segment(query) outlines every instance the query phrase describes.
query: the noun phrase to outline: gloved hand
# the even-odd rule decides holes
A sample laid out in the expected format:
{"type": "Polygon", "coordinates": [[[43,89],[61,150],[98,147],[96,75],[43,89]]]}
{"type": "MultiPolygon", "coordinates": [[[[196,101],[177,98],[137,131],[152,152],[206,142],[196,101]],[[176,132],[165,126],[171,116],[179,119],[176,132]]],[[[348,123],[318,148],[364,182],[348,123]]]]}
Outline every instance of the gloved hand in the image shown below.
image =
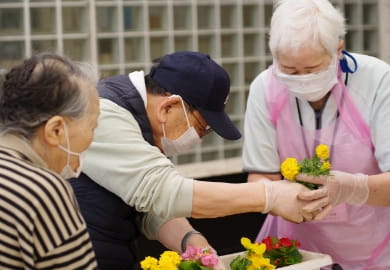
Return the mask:
{"type": "Polygon", "coordinates": [[[286,180],[272,181],[265,179],[259,180],[264,184],[265,194],[265,207],[263,213],[271,212],[272,214],[280,216],[294,223],[298,223],[311,220],[315,217],[313,213],[316,212],[329,204],[326,190],[319,189],[312,193],[309,200],[302,200],[298,199],[298,194],[303,193],[310,190],[301,184],[291,182],[286,180]],[[303,212],[303,208],[307,209],[303,212]]]}
{"type": "MultiPolygon", "coordinates": [[[[299,174],[297,177],[298,180],[307,182],[311,183],[320,184],[325,187],[320,189],[326,189],[328,193],[329,201],[333,206],[343,203],[348,203],[353,205],[360,206],[364,204],[367,200],[369,195],[368,180],[368,175],[362,174],[352,174],[339,171],[331,171],[329,176],[314,176],[303,174],[299,174]]],[[[309,192],[303,192],[299,194],[299,198],[305,200],[310,200],[314,195],[309,192]]]]}

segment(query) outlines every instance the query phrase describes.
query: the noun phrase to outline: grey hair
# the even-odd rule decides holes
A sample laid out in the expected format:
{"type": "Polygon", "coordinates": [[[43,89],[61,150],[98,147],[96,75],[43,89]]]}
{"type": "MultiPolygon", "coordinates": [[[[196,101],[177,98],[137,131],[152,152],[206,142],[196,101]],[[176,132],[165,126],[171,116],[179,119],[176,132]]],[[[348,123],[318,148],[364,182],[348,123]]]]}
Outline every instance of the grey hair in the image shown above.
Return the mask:
{"type": "Polygon", "coordinates": [[[82,81],[96,86],[98,80],[98,76],[95,68],[91,65],[84,63],[74,63],[65,57],[50,53],[42,53],[27,59],[22,63],[14,67],[7,73],[0,89],[0,135],[11,133],[18,134],[28,139],[32,137],[40,126],[55,115],[59,115],[75,119],[83,118],[88,108],[90,100],[90,94],[89,90],[83,88],[82,81]]]}
{"type": "Polygon", "coordinates": [[[271,24],[269,46],[273,57],[277,59],[277,53],[281,51],[288,51],[295,54],[301,48],[307,46],[316,49],[321,50],[325,49],[328,54],[332,55],[336,54],[339,41],[344,38],[346,32],[345,19],[341,12],[334,7],[328,0],[279,0],[277,4],[271,20],[271,24]]]}

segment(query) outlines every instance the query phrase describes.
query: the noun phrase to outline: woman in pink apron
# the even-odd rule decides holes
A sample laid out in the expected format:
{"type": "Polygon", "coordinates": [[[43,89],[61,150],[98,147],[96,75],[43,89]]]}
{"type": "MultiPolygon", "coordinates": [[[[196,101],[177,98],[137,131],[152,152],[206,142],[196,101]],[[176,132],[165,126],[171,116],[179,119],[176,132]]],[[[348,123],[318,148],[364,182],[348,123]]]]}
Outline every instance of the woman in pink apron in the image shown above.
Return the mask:
{"type": "MultiPolygon", "coordinates": [[[[332,169],[352,173],[374,174],[390,170],[390,145],[386,136],[390,122],[390,68],[387,64],[373,57],[354,54],[351,58],[359,67],[355,74],[350,70],[346,60],[337,61],[341,58],[344,43],[342,39],[345,34],[345,18],[326,0],[284,0],[277,3],[271,21],[269,45],[275,64],[257,76],[251,84],[245,120],[243,158],[244,171],[248,172],[248,181],[255,181],[263,177],[275,180],[280,179],[280,164],[286,157],[294,157],[300,160],[312,156],[318,143],[330,146],[330,159],[332,169]]],[[[297,224],[286,221],[278,217],[269,214],[257,238],[258,242],[268,236],[287,237],[299,240],[303,249],[329,254],[335,263],[339,264],[344,270],[381,270],[390,269],[390,207],[376,207],[367,205],[355,206],[343,203],[335,206],[326,218],[319,221],[297,224]]]]}
{"type": "MultiPolygon", "coordinates": [[[[292,113],[293,107],[297,106],[296,98],[290,95],[283,85],[272,76],[273,72],[269,72],[270,76],[266,94],[266,103],[270,111],[270,117],[276,128],[278,149],[280,160],[290,157],[296,157],[299,161],[313,154],[316,145],[321,143],[326,144],[330,147],[332,168],[353,173],[375,174],[380,172],[373,153],[373,148],[370,138],[369,128],[352,102],[339,70],[338,75],[338,83],[333,87],[329,98],[333,98],[338,108],[339,116],[334,124],[315,130],[308,130],[296,123],[292,113]],[[290,132],[286,137],[286,130],[290,132]]],[[[269,215],[266,220],[257,238],[258,242],[268,236],[287,237],[301,241],[303,249],[330,254],[334,262],[339,264],[345,269],[390,269],[390,247],[387,236],[390,232],[389,221],[385,224],[383,220],[390,220],[390,209],[365,205],[358,207],[345,204],[340,204],[334,208],[324,220],[299,224],[292,223],[275,216],[269,215]]]]}

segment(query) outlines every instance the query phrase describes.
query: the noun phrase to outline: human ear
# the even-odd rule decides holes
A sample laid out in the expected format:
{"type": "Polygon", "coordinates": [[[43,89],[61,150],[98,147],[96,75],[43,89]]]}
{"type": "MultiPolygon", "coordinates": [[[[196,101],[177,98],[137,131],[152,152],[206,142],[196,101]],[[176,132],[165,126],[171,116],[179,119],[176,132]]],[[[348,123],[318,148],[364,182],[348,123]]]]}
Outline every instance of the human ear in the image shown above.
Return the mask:
{"type": "Polygon", "coordinates": [[[167,120],[168,116],[172,109],[172,107],[180,103],[181,101],[181,97],[177,95],[171,95],[173,96],[164,97],[160,103],[158,104],[157,113],[157,118],[160,123],[165,123],[167,120]]]}
{"type": "Polygon", "coordinates": [[[65,139],[64,131],[65,133],[64,128],[65,120],[63,117],[59,116],[53,116],[46,122],[43,128],[43,138],[46,143],[52,146],[63,145],[67,142],[61,141],[65,139]]]}
{"type": "Polygon", "coordinates": [[[345,41],[342,39],[341,39],[338,44],[337,49],[337,51],[338,59],[342,59],[342,49],[343,51],[345,41]]]}

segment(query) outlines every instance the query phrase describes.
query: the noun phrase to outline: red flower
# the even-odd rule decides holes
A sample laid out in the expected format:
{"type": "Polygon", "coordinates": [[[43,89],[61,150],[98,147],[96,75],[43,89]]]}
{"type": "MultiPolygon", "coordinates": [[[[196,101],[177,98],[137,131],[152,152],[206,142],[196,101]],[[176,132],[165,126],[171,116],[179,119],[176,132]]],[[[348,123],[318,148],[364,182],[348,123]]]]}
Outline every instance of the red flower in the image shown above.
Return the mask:
{"type": "Polygon", "coordinates": [[[263,242],[266,246],[267,251],[268,250],[272,250],[273,249],[272,240],[272,239],[269,235],[268,237],[262,240],[262,244],[263,242]]]}
{"type": "Polygon", "coordinates": [[[266,250],[263,257],[269,258],[272,263],[277,267],[281,267],[301,262],[302,260],[302,256],[299,252],[298,247],[301,245],[299,241],[290,239],[286,237],[281,238],[273,237],[269,236],[261,241],[266,245],[266,250]]]}
{"type": "Polygon", "coordinates": [[[289,247],[292,246],[292,241],[291,243],[290,239],[286,238],[281,238],[279,242],[281,245],[281,246],[285,247],[289,247]]]}

